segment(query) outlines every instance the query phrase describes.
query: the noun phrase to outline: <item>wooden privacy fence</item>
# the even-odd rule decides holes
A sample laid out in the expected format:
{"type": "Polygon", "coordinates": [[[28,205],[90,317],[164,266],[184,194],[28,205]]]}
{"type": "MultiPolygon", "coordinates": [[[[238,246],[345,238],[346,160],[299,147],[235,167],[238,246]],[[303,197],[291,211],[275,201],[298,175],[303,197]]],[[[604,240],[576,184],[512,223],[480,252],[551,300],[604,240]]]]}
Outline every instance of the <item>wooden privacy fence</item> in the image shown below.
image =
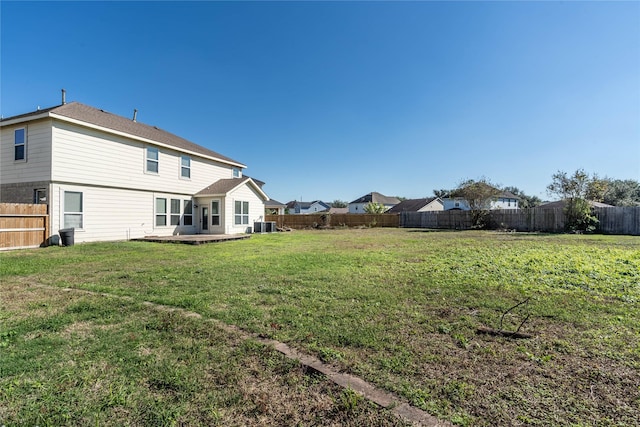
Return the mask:
{"type": "Polygon", "coordinates": [[[615,207],[611,208],[599,208],[595,209],[595,216],[599,219],[598,230],[605,234],[617,234],[640,235],[640,207],[615,207]]]}
{"type": "Polygon", "coordinates": [[[38,247],[44,244],[47,240],[49,233],[49,217],[47,213],[47,205],[41,204],[22,204],[0,203],[0,250],[38,247]]]}
{"type": "Polygon", "coordinates": [[[365,226],[370,227],[400,227],[399,216],[395,214],[320,214],[300,214],[278,215],[266,215],[266,221],[275,221],[278,227],[288,227],[296,229],[322,227],[338,227],[342,226],[351,227],[365,226]]]}
{"type": "MultiPolygon", "coordinates": [[[[533,209],[499,210],[490,211],[489,222],[492,228],[500,228],[528,232],[540,231],[545,232],[565,232],[565,216],[562,208],[531,208],[533,209]]],[[[412,228],[456,229],[461,230],[470,229],[472,225],[471,213],[467,211],[452,211],[412,212],[404,212],[400,214],[400,227],[412,228]]],[[[594,214],[599,220],[597,232],[608,234],[640,235],[640,207],[611,207],[607,208],[594,208],[594,214]]]]}

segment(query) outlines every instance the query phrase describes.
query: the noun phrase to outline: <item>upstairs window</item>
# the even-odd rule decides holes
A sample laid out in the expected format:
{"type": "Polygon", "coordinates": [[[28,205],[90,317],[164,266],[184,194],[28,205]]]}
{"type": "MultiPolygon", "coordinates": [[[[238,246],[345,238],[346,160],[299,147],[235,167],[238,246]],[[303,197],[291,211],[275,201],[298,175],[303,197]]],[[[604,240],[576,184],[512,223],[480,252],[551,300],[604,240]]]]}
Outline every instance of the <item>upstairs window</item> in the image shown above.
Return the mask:
{"type": "Polygon", "coordinates": [[[154,147],[147,147],[146,152],[146,172],[153,173],[157,174],[159,170],[159,150],[154,147]]]}
{"type": "Polygon", "coordinates": [[[240,175],[241,173],[239,168],[233,168],[233,177],[236,178],[240,178],[240,175]]]}
{"type": "Polygon", "coordinates": [[[235,225],[245,225],[249,224],[249,202],[243,201],[235,201],[235,225]]]}
{"type": "Polygon", "coordinates": [[[26,135],[26,128],[15,129],[14,136],[14,161],[26,161],[26,144],[27,140],[26,135]]]}
{"type": "Polygon", "coordinates": [[[182,156],[181,157],[181,177],[183,178],[187,178],[187,179],[191,177],[190,171],[191,169],[191,160],[189,156],[184,155],[182,156]]]}

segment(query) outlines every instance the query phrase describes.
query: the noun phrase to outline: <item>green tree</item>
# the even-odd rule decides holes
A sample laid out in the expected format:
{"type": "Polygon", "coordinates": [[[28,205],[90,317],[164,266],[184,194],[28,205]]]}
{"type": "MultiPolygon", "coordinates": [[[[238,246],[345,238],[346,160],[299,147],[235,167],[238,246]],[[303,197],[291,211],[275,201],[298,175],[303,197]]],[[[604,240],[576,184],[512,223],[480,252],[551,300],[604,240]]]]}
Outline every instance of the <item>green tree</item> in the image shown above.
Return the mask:
{"type": "Polygon", "coordinates": [[[380,203],[377,203],[371,202],[364,206],[364,209],[365,213],[372,214],[379,214],[384,213],[387,209],[387,207],[380,203]]]}
{"type": "Polygon", "coordinates": [[[608,179],[608,184],[603,196],[603,202],[614,206],[640,206],[640,182],[633,180],[608,179]]]}
{"type": "Polygon", "coordinates": [[[449,196],[449,194],[454,190],[442,189],[435,189],[434,188],[433,193],[435,197],[444,198],[449,196]]]}
{"type": "Polygon", "coordinates": [[[337,208],[344,208],[348,206],[348,203],[345,201],[337,199],[330,203],[330,204],[332,207],[337,208]]]}
{"type": "Polygon", "coordinates": [[[609,186],[610,180],[606,179],[608,178],[600,179],[595,173],[590,179],[587,187],[587,191],[585,197],[586,200],[601,202],[604,200],[604,196],[609,186]]]}
{"type": "Polygon", "coordinates": [[[493,200],[499,195],[501,191],[487,179],[484,177],[478,180],[469,179],[461,182],[459,186],[449,194],[450,197],[458,197],[464,199],[468,204],[472,217],[472,228],[485,228],[489,225],[488,222],[489,211],[493,200]]]}
{"type": "Polygon", "coordinates": [[[593,215],[591,206],[588,201],[588,197],[593,191],[593,181],[598,179],[597,176],[592,177],[582,169],[577,169],[573,175],[569,175],[565,172],[559,171],[552,176],[552,183],[548,185],[547,189],[550,195],[554,195],[559,197],[566,202],[564,210],[566,228],[570,231],[588,232],[594,230],[598,222],[597,218],[593,215]]]}

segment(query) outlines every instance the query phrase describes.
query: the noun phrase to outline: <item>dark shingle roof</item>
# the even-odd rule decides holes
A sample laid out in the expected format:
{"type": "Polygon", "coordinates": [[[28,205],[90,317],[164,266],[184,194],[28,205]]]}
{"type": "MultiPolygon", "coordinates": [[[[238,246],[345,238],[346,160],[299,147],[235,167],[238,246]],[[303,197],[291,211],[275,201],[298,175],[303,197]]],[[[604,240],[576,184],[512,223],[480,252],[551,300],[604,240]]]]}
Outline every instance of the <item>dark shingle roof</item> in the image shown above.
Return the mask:
{"type": "Polygon", "coordinates": [[[436,199],[436,196],[431,198],[413,199],[409,199],[402,201],[390,209],[385,213],[415,212],[417,212],[422,208],[436,199]]]}
{"type": "Polygon", "coordinates": [[[2,121],[14,120],[42,114],[56,115],[131,135],[169,146],[181,151],[186,151],[234,164],[240,167],[246,167],[242,163],[180,137],[157,127],[148,125],[89,106],[76,102],[72,102],[50,108],[3,119],[2,121]]]}
{"type": "Polygon", "coordinates": [[[388,197],[376,192],[372,192],[357,199],[349,203],[379,203],[385,205],[394,205],[400,203],[399,199],[395,197],[388,197]]]}
{"type": "Polygon", "coordinates": [[[517,196],[511,192],[507,191],[502,191],[498,197],[505,198],[518,199],[519,201],[520,197],[518,196],[517,196]]]}
{"type": "Polygon", "coordinates": [[[241,178],[221,179],[215,182],[203,189],[196,193],[195,196],[221,195],[227,193],[238,186],[251,179],[247,177],[241,178]]]}
{"type": "Polygon", "coordinates": [[[264,203],[266,207],[286,207],[286,205],[278,201],[273,199],[270,199],[264,203]]]}
{"type": "MultiPolygon", "coordinates": [[[[564,200],[559,200],[561,201],[557,201],[545,203],[537,206],[537,208],[547,209],[558,208],[563,208],[566,206],[567,202],[564,200]]],[[[615,206],[599,202],[591,201],[587,201],[590,206],[595,208],[600,207],[613,207],[615,206]]]]}

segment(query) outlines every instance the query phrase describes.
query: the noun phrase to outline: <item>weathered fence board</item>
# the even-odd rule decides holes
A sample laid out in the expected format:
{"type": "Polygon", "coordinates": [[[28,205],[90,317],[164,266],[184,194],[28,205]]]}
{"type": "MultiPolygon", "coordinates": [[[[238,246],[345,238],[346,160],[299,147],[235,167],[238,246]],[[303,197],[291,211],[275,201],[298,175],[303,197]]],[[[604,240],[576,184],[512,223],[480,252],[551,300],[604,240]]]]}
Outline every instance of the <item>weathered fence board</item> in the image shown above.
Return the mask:
{"type": "Polygon", "coordinates": [[[49,217],[47,213],[47,205],[39,204],[22,204],[2,203],[0,206],[0,250],[14,249],[36,247],[40,246],[46,242],[49,234],[49,217]]]}
{"type": "Polygon", "coordinates": [[[340,227],[340,226],[355,227],[361,226],[376,227],[399,227],[399,214],[320,214],[309,214],[267,215],[265,221],[275,221],[279,227],[302,228],[307,228],[323,226],[340,227]]]}
{"type": "Polygon", "coordinates": [[[599,219],[598,230],[605,234],[617,234],[640,235],[640,207],[614,207],[610,208],[599,208],[595,209],[595,216],[599,219]]]}
{"type": "MultiPolygon", "coordinates": [[[[507,210],[496,210],[490,212],[489,221],[491,228],[498,228],[529,232],[565,232],[565,217],[562,208],[533,208],[531,209],[507,210]]],[[[469,211],[452,211],[414,212],[404,212],[400,214],[400,226],[408,228],[461,229],[470,229],[472,225],[471,215],[469,211]]],[[[640,235],[640,207],[611,207],[607,208],[594,208],[594,214],[599,220],[597,231],[606,234],[640,235]]]]}

